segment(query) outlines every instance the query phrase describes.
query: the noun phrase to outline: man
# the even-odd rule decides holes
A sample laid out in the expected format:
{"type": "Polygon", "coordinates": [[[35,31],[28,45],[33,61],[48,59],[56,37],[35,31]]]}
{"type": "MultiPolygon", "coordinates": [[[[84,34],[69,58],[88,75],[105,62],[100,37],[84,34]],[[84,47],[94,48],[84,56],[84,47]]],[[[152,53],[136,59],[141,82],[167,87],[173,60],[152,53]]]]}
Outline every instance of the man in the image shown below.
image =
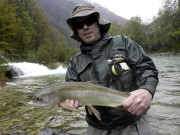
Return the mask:
{"type": "MultiPolygon", "coordinates": [[[[124,101],[123,105],[124,109],[119,109],[99,106],[95,107],[101,114],[101,121],[97,119],[94,115],[89,114],[86,107],[86,120],[88,124],[87,135],[103,135],[107,134],[130,135],[151,135],[152,133],[148,119],[146,113],[149,107],[157,86],[158,82],[158,72],[151,58],[149,58],[140,46],[136,43],[126,36],[122,35],[114,36],[114,37],[107,34],[110,27],[110,23],[101,17],[99,13],[95,9],[93,5],[87,4],[80,4],[74,8],[71,18],[67,19],[68,26],[72,29],[72,33],[71,37],[77,41],[81,42],[81,47],[80,45],[81,52],[71,58],[67,70],[66,77],[66,81],[90,81],[95,80],[105,87],[109,87],[114,89],[122,91],[131,92],[130,96],[124,101]],[[109,60],[112,64],[107,64],[109,60]],[[122,63],[126,66],[124,68],[122,63]]],[[[79,108],[79,102],[72,99],[68,99],[64,102],[72,107],[79,108]]]]}

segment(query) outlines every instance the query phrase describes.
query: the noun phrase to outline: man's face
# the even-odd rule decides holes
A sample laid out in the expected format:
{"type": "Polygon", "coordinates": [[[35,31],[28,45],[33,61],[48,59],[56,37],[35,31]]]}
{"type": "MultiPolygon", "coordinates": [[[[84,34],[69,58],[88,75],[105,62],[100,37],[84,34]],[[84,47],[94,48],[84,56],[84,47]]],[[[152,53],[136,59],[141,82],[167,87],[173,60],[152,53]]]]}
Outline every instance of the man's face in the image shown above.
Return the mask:
{"type": "Polygon", "coordinates": [[[98,24],[96,20],[96,17],[92,16],[88,16],[86,17],[81,17],[76,19],[74,27],[76,28],[77,32],[77,33],[82,41],[87,44],[91,44],[95,43],[98,39],[100,39],[101,36],[100,31],[98,24]]]}

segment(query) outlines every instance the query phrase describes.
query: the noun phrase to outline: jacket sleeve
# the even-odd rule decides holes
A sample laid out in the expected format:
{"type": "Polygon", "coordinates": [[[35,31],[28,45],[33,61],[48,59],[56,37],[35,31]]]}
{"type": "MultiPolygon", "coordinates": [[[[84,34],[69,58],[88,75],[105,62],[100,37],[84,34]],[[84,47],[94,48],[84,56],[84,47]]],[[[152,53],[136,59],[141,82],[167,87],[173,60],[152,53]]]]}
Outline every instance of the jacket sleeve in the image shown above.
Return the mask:
{"type": "Polygon", "coordinates": [[[125,36],[122,36],[124,42],[127,50],[126,59],[133,71],[133,74],[135,78],[136,84],[138,88],[143,88],[147,90],[154,96],[156,89],[157,86],[159,81],[158,76],[158,70],[157,70],[153,61],[144,51],[143,48],[129,38],[125,36]]]}
{"type": "Polygon", "coordinates": [[[74,63],[75,56],[71,58],[68,65],[66,73],[65,81],[79,81],[79,78],[77,73],[76,70],[75,61],[74,63]]]}

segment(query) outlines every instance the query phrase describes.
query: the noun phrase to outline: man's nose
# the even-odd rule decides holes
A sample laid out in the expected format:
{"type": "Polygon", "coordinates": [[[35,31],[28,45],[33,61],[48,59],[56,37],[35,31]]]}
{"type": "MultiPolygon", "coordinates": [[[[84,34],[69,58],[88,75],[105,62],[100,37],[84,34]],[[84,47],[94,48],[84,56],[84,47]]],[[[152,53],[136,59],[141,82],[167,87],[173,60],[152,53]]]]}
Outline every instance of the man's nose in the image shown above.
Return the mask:
{"type": "Polygon", "coordinates": [[[83,28],[85,29],[88,28],[88,25],[84,24],[83,28]]]}

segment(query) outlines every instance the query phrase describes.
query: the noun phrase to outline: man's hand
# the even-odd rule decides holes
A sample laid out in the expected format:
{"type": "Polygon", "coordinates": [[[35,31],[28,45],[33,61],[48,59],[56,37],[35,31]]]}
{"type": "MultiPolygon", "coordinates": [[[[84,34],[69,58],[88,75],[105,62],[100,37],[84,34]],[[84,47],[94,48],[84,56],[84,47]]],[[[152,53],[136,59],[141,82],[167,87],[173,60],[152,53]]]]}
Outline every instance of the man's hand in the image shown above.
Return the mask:
{"type": "Polygon", "coordinates": [[[63,107],[64,105],[65,108],[64,109],[70,108],[68,110],[71,108],[74,109],[72,108],[77,109],[79,108],[79,102],[77,100],[73,100],[67,99],[63,101],[64,102],[58,103],[60,104],[58,105],[63,107]],[[63,106],[62,105],[63,103],[63,106]],[[67,107],[65,107],[65,106],[66,106],[67,107]]]}
{"type": "Polygon", "coordinates": [[[143,113],[149,106],[151,102],[152,98],[152,96],[150,92],[148,90],[144,89],[137,89],[139,90],[132,91],[129,97],[124,101],[123,106],[127,111],[134,115],[139,115],[143,113]]]}

